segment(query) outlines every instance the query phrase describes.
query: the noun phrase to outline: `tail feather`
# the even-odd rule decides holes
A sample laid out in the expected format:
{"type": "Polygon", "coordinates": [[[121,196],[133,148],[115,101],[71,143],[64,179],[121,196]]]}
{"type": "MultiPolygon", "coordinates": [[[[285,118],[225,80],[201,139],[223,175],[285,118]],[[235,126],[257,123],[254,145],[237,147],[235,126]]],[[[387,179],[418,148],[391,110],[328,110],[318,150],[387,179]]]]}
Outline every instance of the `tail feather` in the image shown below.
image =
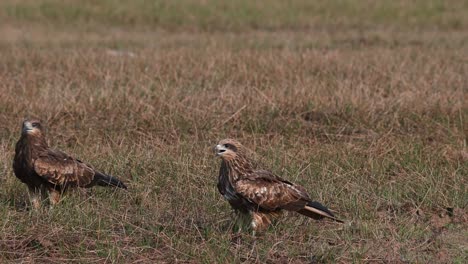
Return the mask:
{"type": "Polygon", "coordinates": [[[332,212],[326,207],[318,202],[314,201],[310,201],[312,202],[308,202],[304,208],[298,211],[298,213],[299,213],[314,219],[319,219],[328,218],[338,222],[343,223],[343,221],[336,218],[332,212]]]}
{"type": "Polygon", "coordinates": [[[127,187],[123,182],[116,178],[112,176],[103,174],[101,173],[99,173],[95,175],[95,181],[98,186],[109,186],[118,187],[123,189],[127,189],[127,187]]]}

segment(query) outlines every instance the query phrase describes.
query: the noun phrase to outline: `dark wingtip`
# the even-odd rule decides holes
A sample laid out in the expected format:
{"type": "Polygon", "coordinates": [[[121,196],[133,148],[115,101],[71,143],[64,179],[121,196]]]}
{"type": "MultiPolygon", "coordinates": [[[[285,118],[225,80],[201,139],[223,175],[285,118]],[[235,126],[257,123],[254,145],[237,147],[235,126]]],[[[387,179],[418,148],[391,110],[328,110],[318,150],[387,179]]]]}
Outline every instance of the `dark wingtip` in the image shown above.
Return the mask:
{"type": "Polygon", "coordinates": [[[119,187],[125,190],[127,190],[128,189],[126,185],[122,182],[121,181],[119,186],[116,187],[119,187]]]}
{"type": "Polygon", "coordinates": [[[115,177],[110,175],[108,175],[101,173],[98,172],[97,176],[96,174],[97,180],[98,178],[97,184],[101,186],[111,186],[121,188],[127,190],[127,187],[122,181],[115,177]]]}
{"type": "Polygon", "coordinates": [[[311,201],[310,203],[309,201],[307,205],[320,210],[328,214],[333,217],[335,217],[333,213],[326,207],[320,203],[315,201],[311,201]]]}
{"type": "Polygon", "coordinates": [[[308,202],[308,206],[315,208],[324,212],[331,216],[329,219],[331,219],[335,221],[340,223],[344,223],[345,222],[341,220],[336,218],[334,214],[326,207],[320,203],[315,201],[308,202]]]}
{"type": "Polygon", "coordinates": [[[112,177],[112,180],[110,185],[113,186],[124,189],[125,190],[127,190],[128,189],[126,185],[121,181],[114,177],[112,177]]]}

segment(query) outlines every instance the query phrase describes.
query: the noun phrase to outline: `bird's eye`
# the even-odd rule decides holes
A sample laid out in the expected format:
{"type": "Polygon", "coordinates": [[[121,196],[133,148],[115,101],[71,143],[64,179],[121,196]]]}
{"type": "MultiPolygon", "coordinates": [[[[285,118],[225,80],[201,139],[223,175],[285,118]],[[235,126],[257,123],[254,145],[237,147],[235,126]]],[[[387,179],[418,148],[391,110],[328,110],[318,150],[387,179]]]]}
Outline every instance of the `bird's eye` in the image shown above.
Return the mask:
{"type": "Polygon", "coordinates": [[[229,149],[230,148],[230,144],[224,144],[224,147],[229,149]]]}
{"type": "Polygon", "coordinates": [[[40,125],[37,123],[32,123],[32,127],[38,127],[40,125]]]}

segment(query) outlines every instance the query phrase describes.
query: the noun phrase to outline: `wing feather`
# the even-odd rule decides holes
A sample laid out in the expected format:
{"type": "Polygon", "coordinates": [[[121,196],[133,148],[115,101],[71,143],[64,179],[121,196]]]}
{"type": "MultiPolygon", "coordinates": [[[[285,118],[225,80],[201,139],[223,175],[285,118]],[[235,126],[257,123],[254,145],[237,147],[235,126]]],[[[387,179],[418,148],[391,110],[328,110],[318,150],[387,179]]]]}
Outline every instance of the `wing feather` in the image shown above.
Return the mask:
{"type": "Polygon", "coordinates": [[[95,174],[94,169],[78,160],[60,151],[49,149],[38,156],[38,158],[34,160],[34,169],[37,174],[52,184],[65,187],[68,186],[87,186],[93,179],[95,174]]]}
{"type": "Polygon", "coordinates": [[[236,183],[236,189],[239,194],[258,206],[263,209],[270,210],[284,209],[292,211],[297,211],[304,208],[304,207],[310,199],[302,187],[293,184],[267,171],[256,171],[236,183]]]}

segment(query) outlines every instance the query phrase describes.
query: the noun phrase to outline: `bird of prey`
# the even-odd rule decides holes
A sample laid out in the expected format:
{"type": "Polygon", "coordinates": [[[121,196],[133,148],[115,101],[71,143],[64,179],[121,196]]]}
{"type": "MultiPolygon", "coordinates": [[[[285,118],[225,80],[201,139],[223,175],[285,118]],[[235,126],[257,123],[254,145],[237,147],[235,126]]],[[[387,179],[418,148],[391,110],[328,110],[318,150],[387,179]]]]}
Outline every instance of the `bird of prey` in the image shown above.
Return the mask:
{"type": "Polygon", "coordinates": [[[341,223],[327,208],[318,202],[312,201],[304,188],[281,178],[266,170],[256,170],[247,156],[246,149],[237,140],[231,139],[223,139],[215,147],[216,155],[222,158],[217,187],[219,191],[229,203],[233,209],[242,216],[250,216],[250,224],[254,232],[264,230],[271,222],[271,218],[277,216],[282,210],[293,211],[314,219],[328,218],[341,223]]]}
{"type": "Polygon", "coordinates": [[[78,187],[88,188],[96,185],[101,186],[112,186],[126,189],[125,184],[115,177],[102,173],[96,170],[91,166],[63,152],[49,148],[45,138],[45,134],[41,122],[37,120],[25,120],[22,125],[21,136],[16,145],[13,166],[14,172],[17,178],[27,185],[31,193],[31,201],[34,208],[39,208],[43,195],[48,192],[51,207],[59,202],[61,194],[69,188],[78,187]]]}

